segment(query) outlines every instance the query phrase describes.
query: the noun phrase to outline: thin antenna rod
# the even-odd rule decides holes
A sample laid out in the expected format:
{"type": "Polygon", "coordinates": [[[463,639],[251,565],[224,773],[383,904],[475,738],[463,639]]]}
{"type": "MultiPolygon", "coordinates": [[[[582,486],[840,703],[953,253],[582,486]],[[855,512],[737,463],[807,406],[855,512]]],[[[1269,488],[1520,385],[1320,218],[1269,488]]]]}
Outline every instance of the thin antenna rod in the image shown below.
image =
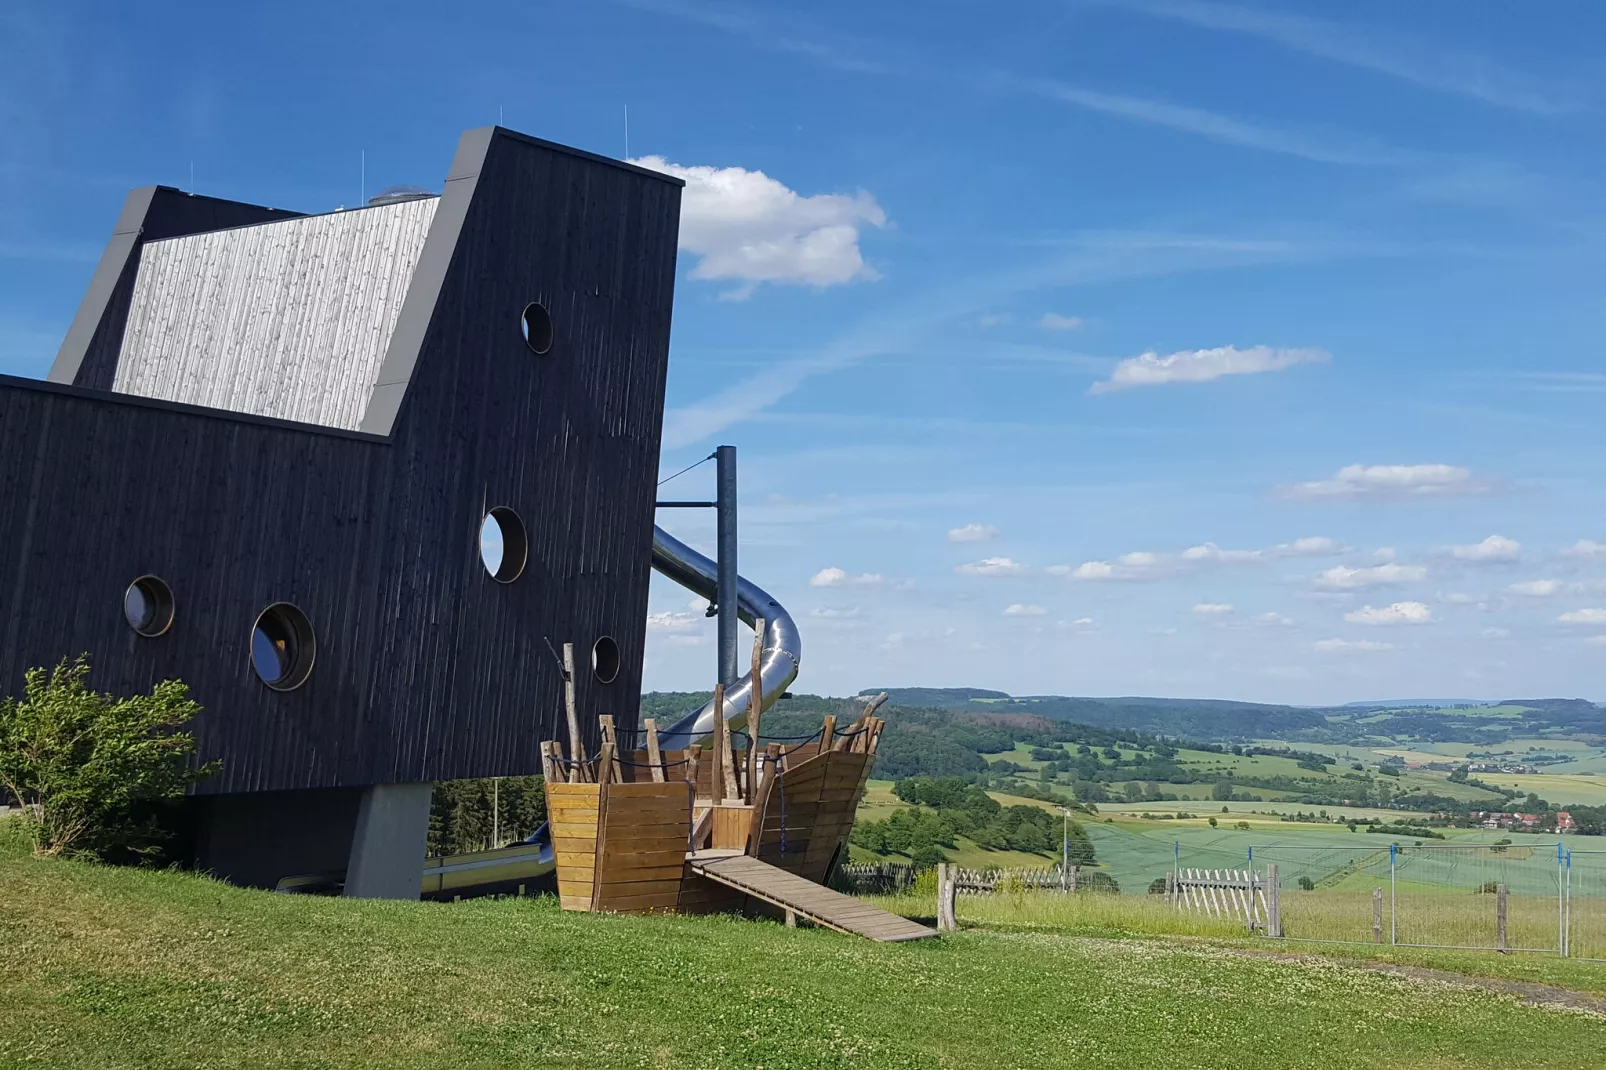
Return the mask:
{"type": "Polygon", "coordinates": [[[363,207],[366,203],[366,156],[365,149],[362,149],[360,159],[360,192],[359,201],[357,207],[363,207]]]}
{"type": "Polygon", "coordinates": [[[503,106],[499,104],[499,112],[498,125],[499,127],[504,125],[503,120],[503,106]]]}
{"type": "Polygon", "coordinates": [[[628,160],[630,158],[629,141],[628,106],[627,103],[624,107],[624,158],[628,160]]]}

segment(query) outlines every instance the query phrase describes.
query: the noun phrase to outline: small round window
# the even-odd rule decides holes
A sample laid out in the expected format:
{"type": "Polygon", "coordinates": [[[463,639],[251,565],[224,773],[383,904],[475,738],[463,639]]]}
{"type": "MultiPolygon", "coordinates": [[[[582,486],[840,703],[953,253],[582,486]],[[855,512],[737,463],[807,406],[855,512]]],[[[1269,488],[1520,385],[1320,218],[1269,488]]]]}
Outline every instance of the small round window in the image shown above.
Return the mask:
{"type": "Polygon", "coordinates": [[[125,591],[123,606],[125,618],[132,629],[142,636],[152,637],[164,634],[172,624],[174,612],[173,595],[168,585],[157,576],[145,575],[134,580],[125,591]]]}
{"type": "Polygon", "coordinates": [[[550,350],[553,340],[553,328],[550,315],[545,306],[538,302],[532,302],[526,306],[522,313],[521,322],[523,336],[529,348],[536,354],[545,354],[550,350]]]}
{"type": "Polygon", "coordinates": [[[268,606],[257,618],[251,636],[251,663],[258,676],[271,688],[282,691],[292,690],[304,683],[310,674],[315,657],[315,640],[310,622],[304,613],[294,605],[281,602],[268,606]]]}
{"type": "Polygon", "coordinates": [[[495,507],[485,517],[480,528],[480,553],[482,562],[488,573],[498,582],[510,583],[523,572],[527,557],[527,540],[524,525],[516,513],[507,507],[495,507]]]}
{"type": "Polygon", "coordinates": [[[617,676],[620,666],[620,651],[617,643],[612,637],[603,636],[594,643],[592,654],[592,668],[597,679],[604,684],[613,682],[617,676]]]}

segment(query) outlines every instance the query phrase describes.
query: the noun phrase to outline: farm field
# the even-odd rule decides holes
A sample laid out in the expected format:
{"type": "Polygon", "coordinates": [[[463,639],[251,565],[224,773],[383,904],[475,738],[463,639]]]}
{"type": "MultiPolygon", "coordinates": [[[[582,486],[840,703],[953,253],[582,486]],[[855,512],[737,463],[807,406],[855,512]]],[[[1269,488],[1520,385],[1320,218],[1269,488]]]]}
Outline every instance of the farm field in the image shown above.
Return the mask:
{"type": "MultiPolygon", "coordinates": [[[[0,933],[9,954],[0,981],[0,1064],[63,1067],[506,1067],[941,1067],[1065,1065],[1065,1052],[1097,1053],[1100,1067],[1229,1066],[1243,1070],[1317,1065],[1338,1070],[1416,1066],[1571,1068],[1590,1064],[1606,1041],[1606,1022],[1582,1015],[1565,1020],[1505,993],[1354,968],[1337,959],[1287,961],[1243,954],[1224,943],[1081,938],[1051,931],[968,931],[936,941],[880,946],[827,932],[728,918],[638,918],[564,913],[548,898],[422,904],[282,896],[230,888],[190,874],[112,869],[27,858],[14,841],[0,847],[0,933]]],[[[1533,975],[1526,960],[1485,963],[1481,968],[1527,978],[1533,975]]],[[[1551,975],[1588,989],[1588,976],[1548,963],[1551,975]]]]}
{"type": "MultiPolygon", "coordinates": [[[[1364,789],[1359,782],[1346,779],[1345,774],[1360,774],[1350,766],[1352,761],[1361,763],[1367,772],[1376,775],[1377,765],[1394,751],[1341,746],[1293,744],[1297,748],[1345,758],[1321,772],[1301,767],[1295,758],[1272,755],[1238,755],[1185,748],[1177,749],[1176,763],[1202,779],[1191,783],[1156,782],[1163,793],[1176,794],[1179,800],[1208,801],[1217,780],[1233,780],[1238,793],[1258,795],[1265,801],[1285,801],[1299,796],[1301,791],[1237,783],[1243,779],[1288,778],[1306,785],[1305,791],[1318,790],[1341,798],[1364,789]]],[[[1391,787],[1399,793],[1418,790],[1474,804],[1499,802],[1498,794],[1448,780],[1448,772],[1413,770],[1388,779],[1391,787]]],[[[990,762],[1005,760],[1026,768],[1028,779],[1046,763],[1031,758],[1032,745],[1018,742],[1012,751],[989,757],[990,762]]],[[[1410,762],[1446,761],[1446,756],[1406,750],[1410,762]]],[[[1119,795],[1127,781],[1117,780],[1106,786],[1114,794],[1119,795]]],[[[1118,747],[1121,757],[1128,759],[1141,751],[1118,747]]],[[[1275,740],[1264,740],[1262,746],[1283,747],[1290,744],[1275,740]]]]}

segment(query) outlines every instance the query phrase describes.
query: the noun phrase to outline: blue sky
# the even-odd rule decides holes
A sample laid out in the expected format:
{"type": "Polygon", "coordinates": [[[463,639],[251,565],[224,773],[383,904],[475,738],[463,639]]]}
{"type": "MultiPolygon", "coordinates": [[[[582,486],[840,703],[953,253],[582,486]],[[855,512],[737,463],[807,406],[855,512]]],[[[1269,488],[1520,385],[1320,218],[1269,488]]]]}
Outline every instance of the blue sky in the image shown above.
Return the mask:
{"type": "MultiPolygon", "coordinates": [[[[1606,13],[1589,4],[1246,5],[1189,0],[991,5],[608,4],[336,7],[45,4],[22,0],[0,14],[0,372],[44,375],[129,187],[155,182],[306,211],[327,210],[397,181],[439,188],[459,131],[492,122],[613,156],[629,155],[689,176],[662,464],[667,475],[727,441],[741,449],[743,571],[790,607],[805,633],[802,689],[835,693],[891,684],[991,686],[1019,693],[1200,695],[1300,702],[1556,694],[1606,698],[1606,498],[1603,494],[1602,181],[1606,13]]],[[[654,580],[647,685],[706,687],[713,669],[712,630],[682,591],[654,580]]],[[[711,545],[711,518],[676,512],[665,523],[694,544],[711,545]]],[[[679,498],[710,491],[708,465],[665,488],[679,498]]]]}

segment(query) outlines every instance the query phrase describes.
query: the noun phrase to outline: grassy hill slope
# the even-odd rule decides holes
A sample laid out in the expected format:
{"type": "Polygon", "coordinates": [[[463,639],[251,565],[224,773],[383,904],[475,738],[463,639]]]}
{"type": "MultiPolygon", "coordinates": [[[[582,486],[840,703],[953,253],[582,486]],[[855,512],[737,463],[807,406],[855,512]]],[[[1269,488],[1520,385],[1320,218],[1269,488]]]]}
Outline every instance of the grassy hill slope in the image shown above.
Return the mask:
{"type": "Polygon", "coordinates": [[[482,900],[457,904],[384,903],[293,897],[233,889],[192,875],[114,869],[25,858],[14,837],[0,846],[0,936],[8,967],[0,975],[0,1066],[98,1067],[931,1067],[1096,1065],[1113,1070],[1175,1066],[1289,1067],[1578,1067],[1596,1059],[1606,1029],[1590,1018],[1563,1020],[1507,996],[1320,963],[1251,958],[1207,946],[1079,939],[1044,933],[973,933],[910,945],[875,945],[830,933],[732,919],[611,917],[560,913],[550,900],[482,900]]]}

